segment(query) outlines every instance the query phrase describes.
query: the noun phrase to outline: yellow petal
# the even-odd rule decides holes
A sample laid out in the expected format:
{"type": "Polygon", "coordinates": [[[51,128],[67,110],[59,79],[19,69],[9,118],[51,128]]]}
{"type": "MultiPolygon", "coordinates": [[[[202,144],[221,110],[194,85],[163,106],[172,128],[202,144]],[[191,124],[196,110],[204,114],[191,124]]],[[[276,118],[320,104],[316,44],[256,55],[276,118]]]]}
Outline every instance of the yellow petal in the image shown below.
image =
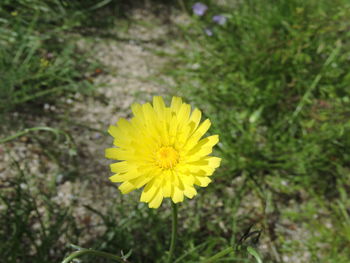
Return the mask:
{"type": "Polygon", "coordinates": [[[159,189],[158,188],[157,192],[153,198],[149,203],[149,208],[158,208],[161,204],[163,199],[163,195],[161,190],[159,189]]]}
{"type": "Polygon", "coordinates": [[[200,165],[184,164],[186,165],[182,165],[177,168],[180,173],[189,176],[208,176],[212,174],[215,170],[215,169],[207,165],[200,165]]]}
{"type": "Polygon", "coordinates": [[[163,100],[162,97],[158,96],[154,96],[153,99],[153,106],[155,111],[160,119],[164,119],[165,115],[165,108],[166,108],[163,100]]]}
{"type": "Polygon", "coordinates": [[[183,127],[186,123],[187,125],[188,120],[190,116],[190,114],[191,108],[189,104],[187,104],[183,103],[180,107],[179,112],[178,110],[177,116],[178,122],[180,127],[183,127]]]}
{"type": "Polygon", "coordinates": [[[201,137],[207,132],[211,125],[211,123],[209,119],[206,119],[203,123],[202,122],[196,131],[195,130],[194,136],[196,136],[200,138],[201,137]]]}
{"type": "Polygon", "coordinates": [[[174,189],[173,190],[171,196],[171,197],[174,203],[182,202],[184,198],[184,196],[183,191],[182,191],[178,188],[176,186],[172,188],[174,189]]]}
{"type": "Polygon", "coordinates": [[[198,151],[204,148],[211,148],[216,144],[219,142],[219,136],[217,135],[213,135],[208,137],[207,137],[201,140],[197,143],[195,147],[190,150],[189,154],[194,154],[198,151]]]}
{"type": "Polygon", "coordinates": [[[220,166],[221,162],[221,158],[210,156],[211,157],[206,157],[206,158],[209,162],[209,166],[213,168],[216,168],[220,166]]]}
{"type": "Polygon", "coordinates": [[[105,154],[106,158],[114,160],[126,160],[133,157],[134,155],[128,151],[122,150],[124,149],[116,148],[108,148],[105,150],[105,154]]]}
{"type": "Polygon", "coordinates": [[[111,171],[115,173],[123,173],[127,172],[130,168],[131,165],[127,162],[125,161],[121,161],[123,162],[119,162],[111,164],[110,167],[111,171]]]}
{"type": "Polygon", "coordinates": [[[192,174],[178,173],[181,180],[185,186],[186,189],[186,186],[191,186],[193,185],[195,180],[194,176],[190,175],[192,174]]]}
{"type": "Polygon", "coordinates": [[[136,179],[131,179],[130,182],[132,184],[137,188],[141,188],[142,187],[152,179],[154,177],[148,176],[147,177],[144,173],[142,176],[138,176],[134,177],[136,179]]]}
{"type": "Polygon", "coordinates": [[[119,190],[124,194],[126,194],[136,189],[134,185],[126,181],[127,182],[122,183],[119,187],[119,190]]]}
{"type": "Polygon", "coordinates": [[[140,104],[139,103],[136,103],[132,104],[131,108],[133,113],[135,117],[139,117],[143,116],[142,108],[140,104]]]}
{"type": "Polygon", "coordinates": [[[121,129],[115,126],[111,125],[108,130],[108,132],[113,138],[114,136],[114,140],[113,144],[116,146],[121,147],[128,147],[131,141],[131,136],[126,136],[121,130],[121,129]]]}
{"type": "Polygon", "coordinates": [[[111,136],[116,137],[116,136],[118,132],[118,130],[116,126],[112,125],[110,125],[108,131],[108,132],[111,136]]]}
{"type": "Polygon", "coordinates": [[[128,181],[135,186],[136,186],[135,184],[130,181],[138,177],[142,176],[142,174],[132,173],[129,172],[129,173],[116,174],[108,178],[113,182],[121,182],[128,181]]]}
{"type": "Polygon", "coordinates": [[[207,132],[211,125],[211,123],[209,119],[206,119],[194,132],[191,136],[186,143],[184,150],[188,151],[194,147],[202,136],[207,132]]]}
{"type": "Polygon", "coordinates": [[[161,137],[159,135],[159,122],[157,118],[156,114],[153,108],[150,103],[145,103],[147,104],[142,105],[142,108],[146,122],[147,126],[147,132],[149,137],[156,140],[160,141],[161,137]]]}
{"type": "Polygon", "coordinates": [[[153,108],[150,103],[145,103],[147,104],[142,105],[142,109],[144,114],[144,116],[148,125],[153,126],[156,124],[157,124],[156,114],[153,108]]]}
{"type": "Polygon", "coordinates": [[[172,186],[170,181],[165,181],[162,186],[162,189],[164,197],[170,197],[172,192],[172,186]]]}
{"type": "Polygon", "coordinates": [[[117,123],[117,128],[121,130],[124,134],[131,135],[135,133],[135,128],[134,130],[130,122],[127,120],[123,118],[120,118],[117,123]]]}
{"type": "Polygon", "coordinates": [[[196,176],[195,179],[195,184],[202,187],[206,187],[211,181],[212,180],[208,177],[206,177],[196,176]]]}
{"type": "Polygon", "coordinates": [[[137,130],[138,128],[141,133],[146,126],[146,121],[142,110],[142,106],[140,104],[136,103],[131,106],[134,116],[131,120],[131,122],[137,130]]]}
{"type": "Polygon", "coordinates": [[[173,97],[171,102],[171,106],[170,107],[172,111],[173,112],[177,113],[179,110],[182,104],[182,99],[179,97],[173,97]]]}
{"type": "Polygon", "coordinates": [[[190,118],[189,125],[191,128],[191,132],[193,132],[198,126],[200,122],[201,116],[201,111],[199,109],[195,108],[192,113],[190,118]]]}
{"type": "Polygon", "coordinates": [[[171,179],[171,175],[170,171],[168,171],[163,174],[162,175],[162,189],[164,197],[169,197],[171,196],[172,188],[171,179]]]}
{"type": "Polygon", "coordinates": [[[175,141],[175,145],[173,145],[179,149],[182,149],[183,147],[186,143],[189,137],[191,131],[191,127],[187,125],[184,126],[178,129],[181,130],[178,132],[177,137],[175,141]]]}
{"type": "Polygon", "coordinates": [[[184,195],[189,198],[191,199],[192,198],[197,194],[197,192],[194,187],[186,187],[184,191],[184,195]]]}
{"type": "Polygon", "coordinates": [[[186,159],[187,162],[192,162],[192,161],[200,159],[200,158],[209,154],[212,152],[212,147],[216,144],[217,144],[219,140],[218,135],[213,135],[201,140],[190,150],[185,154],[191,158],[186,159]]]}
{"type": "Polygon", "coordinates": [[[177,187],[182,190],[184,189],[183,183],[182,182],[179,177],[179,176],[175,171],[171,171],[171,177],[170,175],[172,185],[177,187]]]}
{"type": "Polygon", "coordinates": [[[206,156],[196,161],[190,162],[189,162],[185,165],[196,166],[208,166],[214,168],[215,168],[219,167],[221,162],[221,158],[216,157],[212,156],[206,156]]]}
{"type": "Polygon", "coordinates": [[[171,117],[171,120],[169,124],[169,138],[170,144],[172,144],[176,141],[178,126],[177,119],[176,115],[175,115],[171,117]]]}
{"type": "Polygon", "coordinates": [[[148,202],[153,198],[155,194],[158,189],[155,182],[156,180],[154,179],[149,182],[148,182],[142,192],[140,199],[141,202],[148,202]]]}

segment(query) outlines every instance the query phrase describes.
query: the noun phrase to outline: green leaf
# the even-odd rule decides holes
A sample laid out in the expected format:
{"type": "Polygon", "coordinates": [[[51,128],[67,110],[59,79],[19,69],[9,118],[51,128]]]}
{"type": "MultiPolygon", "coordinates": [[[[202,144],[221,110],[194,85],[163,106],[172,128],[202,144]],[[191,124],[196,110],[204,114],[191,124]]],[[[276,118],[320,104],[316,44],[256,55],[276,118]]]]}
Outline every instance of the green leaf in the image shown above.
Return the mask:
{"type": "Polygon", "coordinates": [[[263,262],[259,254],[258,253],[253,247],[249,246],[247,248],[248,253],[252,255],[256,260],[258,263],[263,263],[263,262]]]}

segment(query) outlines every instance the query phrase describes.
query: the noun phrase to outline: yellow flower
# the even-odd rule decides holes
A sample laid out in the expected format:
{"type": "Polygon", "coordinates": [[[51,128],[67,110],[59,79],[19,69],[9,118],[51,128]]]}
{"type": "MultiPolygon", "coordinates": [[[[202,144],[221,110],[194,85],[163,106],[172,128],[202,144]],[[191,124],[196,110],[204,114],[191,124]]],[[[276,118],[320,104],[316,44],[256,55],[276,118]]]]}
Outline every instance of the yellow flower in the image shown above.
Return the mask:
{"type": "Polygon", "coordinates": [[[212,151],[213,146],[219,142],[218,134],[201,139],[211,125],[209,118],[200,124],[201,110],[195,109],[191,112],[191,105],[183,103],[180,97],[172,97],[171,107],[166,107],[162,98],[157,96],[153,100],[153,107],[150,103],[142,104],[132,104],[132,110],[134,117],[129,121],[121,118],[115,126],[110,126],[108,131],[114,138],[114,144],[117,148],[106,148],[106,158],[120,161],[111,165],[111,171],[116,174],[110,177],[111,182],[123,183],[118,187],[124,195],[145,185],[139,201],[148,203],[150,208],[158,208],[162,202],[163,198],[170,197],[174,203],[183,202],[184,196],[191,198],[197,194],[194,184],[205,188],[211,181],[210,177],[220,164],[221,159],[213,156],[208,156],[212,151]]]}

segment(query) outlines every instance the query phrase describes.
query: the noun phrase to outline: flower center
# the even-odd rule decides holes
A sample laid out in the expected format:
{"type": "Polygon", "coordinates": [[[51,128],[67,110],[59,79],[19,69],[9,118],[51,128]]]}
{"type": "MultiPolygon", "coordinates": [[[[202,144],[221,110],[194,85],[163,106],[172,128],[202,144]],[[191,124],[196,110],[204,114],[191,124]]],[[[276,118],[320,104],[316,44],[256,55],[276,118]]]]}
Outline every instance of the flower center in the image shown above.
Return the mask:
{"type": "Polygon", "coordinates": [[[156,154],[156,161],[159,166],[166,169],[174,167],[178,162],[179,156],[178,152],[172,147],[168,147],[161,147],[156,154]]]}

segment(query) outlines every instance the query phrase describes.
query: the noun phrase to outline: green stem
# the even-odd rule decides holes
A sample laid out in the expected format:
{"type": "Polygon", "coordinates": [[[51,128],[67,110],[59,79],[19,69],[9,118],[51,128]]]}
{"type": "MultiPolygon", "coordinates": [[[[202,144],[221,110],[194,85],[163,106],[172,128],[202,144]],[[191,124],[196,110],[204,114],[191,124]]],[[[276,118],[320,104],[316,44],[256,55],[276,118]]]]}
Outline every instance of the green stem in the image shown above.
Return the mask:
{"type": "Polygon", "coordinates": [[[212,263],[221,258],[232,252],[234,252],[234,249],[231,247],[229,247],[223,250],[211,257],[200,262],[201,263],[212,263]]]}
{"type": "Polygon", "coordinates": [[[177,230],[178,216],[177,209],[177,205],[171,201],[172,205],[172,229],[171,242],[168,256],[168,260],[167,263],[171,263],[173,255],[176,242],[177,230]]]}
{"type": "Polygon", "coordinates": [[[126,260],[122,258],[112,254],[100,251],[89,249],[82,249],[82,250],[71,253],[68,257],[63,260],[62,263],[68,263],[75,258],[79,257],[85,254],[89,254],[93,255],[110,259],[114,260],[118,262],[127,263],[131,263],[126,260]]]}
{"type": "Polygon", "coordinates": [[[48,127],[32,127],[34,128],[29,128],[25,129],[22,131],[18,132],[15,134],[11,136],[1,139],[0,140],[0,144],[3,143],[16,139],[16,138],[26,134],[33,131],[48,131],[54,133],[57,137],[59,133],[63,134],[66,137],[67,141],[70,141],[69,135],[62,131],[61,130],[48,127]]]}

